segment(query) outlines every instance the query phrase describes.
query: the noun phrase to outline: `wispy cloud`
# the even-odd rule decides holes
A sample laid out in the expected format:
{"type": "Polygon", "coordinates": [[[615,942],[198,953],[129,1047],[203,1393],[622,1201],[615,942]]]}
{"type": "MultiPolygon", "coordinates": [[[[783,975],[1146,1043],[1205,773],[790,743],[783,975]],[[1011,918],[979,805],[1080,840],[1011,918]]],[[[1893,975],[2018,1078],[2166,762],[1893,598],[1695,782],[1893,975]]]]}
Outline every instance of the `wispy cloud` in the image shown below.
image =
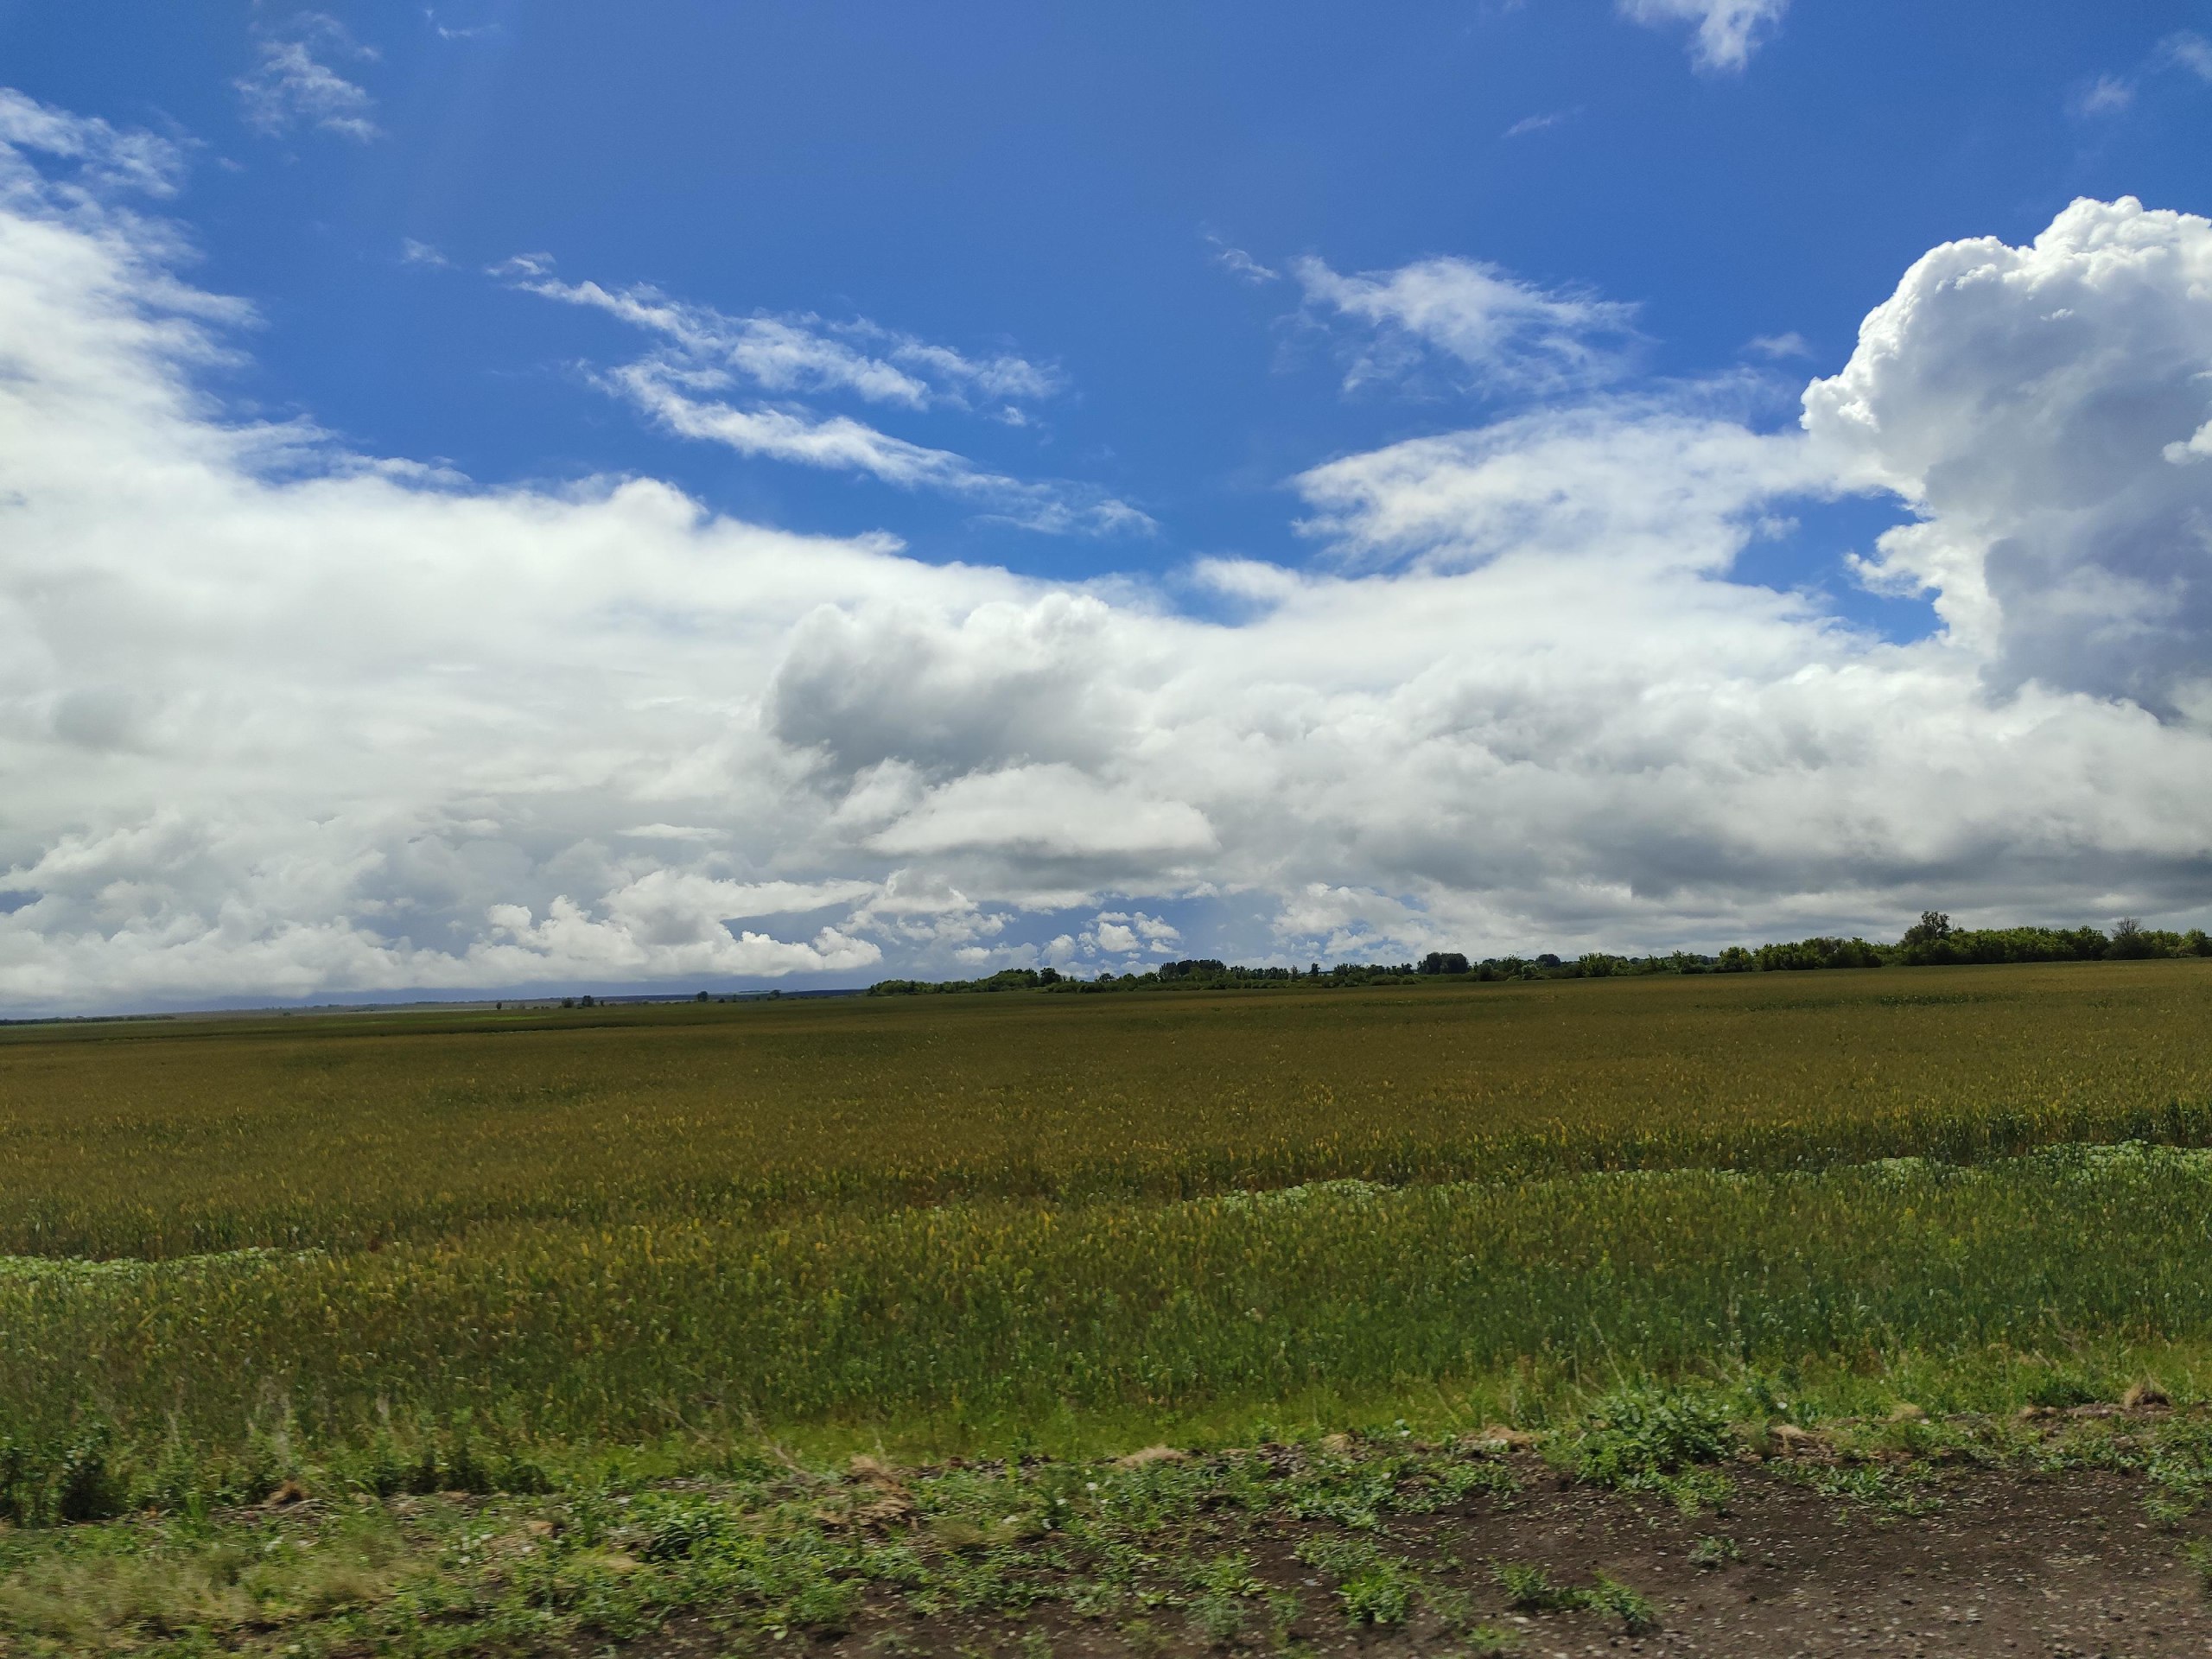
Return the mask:
{"type": "Polygon", "coordinates": [[[2195,32],[2183,31],[2168,37],[2162,44],[2161,52],[2172,65],[2185,69],[2209,82],[2212,82],[2212,42],[2195,32]]]}
{"type": "Polygon", "coordinates": [[[183,170],[183,155],[175,144],[142,130],[123,131],[96,118],[79,117],[38,103],[11,89],[0,88],[0,146],[34,151],[79,164],[99,182],[130,188],[161,197],[174,194],[183,170]]]}
{"type": "Polygon", "coordinates": [[[530,293],[602,311],[662,338],[709,380],[716,372],[776,393],[842,391],[870,402],[922,410],[941,405],[969,408],[971,397],[1034,401],[1049,397],[1061,386],[1058,373],[1007,353],[980,359],[861,320],[832,323],[814,314],[728,315],[712,308],[676,300],[647,283],[610,289],[591,281],[571,284],[556,279],[544,255],[524,255],[493,271],[530,293]]]}
{"type": "Polygon", "coordinates": [[[1440,353],[1472,372],[1478,389],[1498,391],[1557,391],[1592,385],[1613,378],[1628,366],[1637,339],[1634,306],[1574,292],[1549,291],[1527,283],[1486,263],[1446,257],[1420,261],[1395,270],[1342,276],[1316,257],[1300,258],[1294,269],[1309,302],[1372,327],[1373,340],[1355,355],[1345,385],[1404,375],[1431,353],[1440,353]]]}
{"type": "Polygon", "coordinates": [[[325,14],[302,13],[283,34],[268,33],[256,42],[257,62],[252,72],[234,80],[249,125],[267,136],[280,136],[302,125],[365,143],[382,135],[372,117],[377,105],[370,93],[337,72],[316,53],[358,60],[374,60],[377,53],[354,41],[342,25],[325,14]]]}
{"type": "Polygon", "coordinates": [[[425,8],[423,16],[434,33],[441,39],[451,41],[487,38],[503,33],[502,26],[495,22],[470,26],[453,26],[440,22],[435,9],[425,8]]]}
{"type": "Polygon", "coordinates": [[[2124,73],[2101,73],[2075,88],[2068,98],[2068,110],[2078,118],[2091,119],[2116,116],[2133,107],[2139,95],[2161,74],[2178,71],[2203,82],[2212,83],[2212,41],[2194,31],[2182,30],[2164,37],[2132,71],[2124,73]]]}
{"type": "Polygon", "coordinates": [[[1027,481],[981,467],[957,453],[901,439],[849,415],[819,411],[793,397],[849,396],[867,404],[920,412],[943,409],[982,412],[1014,425],[1028,422],[1019,404],[1046,398],[1061,387],[1058,372],[1009,353],[979,358],[861,319],[834,323],[813,314],[730,315],[639,283],[613,289],[594,282],[566,283],[556,276],[550,257],[531,253],[507,260],[490,273],[529,293],[605,313],[657,339],[658,347],[635,361],[593,373],[595,382],[678,436],[719,443],[747,456],[865,474],[900,487],[931,490],[973,500],[986,515],[1045,532],[1100,534],[1151,530],[1153,521],[1133,506],[1079,483],[1027,481]],[[734,401],[731,395],[753,391],[775,395],[779,402],[734,401]]]}
{"type": "Polygon", "coordinates": [[[1719,71],[1741,71],[1766,35],[1779,24],[1790,0],[1619,0],[1618,9],[1624,16],[1650,27],[1682,22],[1694,25],[1692,57],[1698,67],[1719,71]]]}
{"type": "Polygon", "coordinates": [[[1775,361],[1810,357],[1812,353],[1808,342],[1798,333],[1792,331],[1777,334],[1756,336],[1746,343],[1746,350],[1775,361]]]}
{"type": "Polygon", "coordinates": [[[442,268],[449,267],[450,262],[440,249],[434,245],[412,238],[403,238],[401,246],[402,263],[442,268]]]}
{"type": "Polygon", "coordinates": [[[1213,261],[1243,281],[1256,285],[1274,282],[1280,279],[1281,273],[1259,261],[1245,251],[1223,242],[1217,238],[1208,237],[1214,248],[1213,261]]]}
{"type": "Polygon", "coordinates": [[[2135,86],[2127,79],[2107,73],[2099,75],[2075,95],[2072,105],[2078,115],[2090,118],[2117,113],[2130,107],[2136,99],[2135,86]]]}
{"type": "Polygon", "coordinates": [[[1500,137],[1506,139],[1516,138],[1556,127],[1572,119],[1580,112],[1579,108],[1571,108],[1526,117],[1508,127],[1500,137]]]}

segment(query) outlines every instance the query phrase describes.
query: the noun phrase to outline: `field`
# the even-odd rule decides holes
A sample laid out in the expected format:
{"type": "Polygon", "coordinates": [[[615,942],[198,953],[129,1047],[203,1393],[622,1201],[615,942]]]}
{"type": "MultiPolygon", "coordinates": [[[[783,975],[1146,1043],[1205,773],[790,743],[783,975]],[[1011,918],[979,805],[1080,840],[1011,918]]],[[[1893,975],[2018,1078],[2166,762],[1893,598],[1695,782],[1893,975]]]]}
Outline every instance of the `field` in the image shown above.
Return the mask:
{"type": "Polygon", "coordinates": [[[1316,1386],[1368,1394],[1626,1364],[1665,1368],[1970,1344],[2212,1336],[2212,1281],[2196,1274],[2208,1176],[2190,1149],[2212,1144],[2212,963],[2181,962],[1184,997],[868,999],[507,1014],[307,1017],[15,1027],[0,1046],[0,1406],[24,1437],[53,1436],[92,1410],[127,1440],[179,1431],[217,1446],[280,1408],[315,1441],[467,1408],[532,1438],[635,1438],[708,1422],[979,1424],[1262,1402],[1316,1386]]]}
{"type": "Polygon", "coordinates": [[[1783,1411],[1878,1422],[1901,1400],[1936,1416],[2108,1401],[2150,1372],[2184,1407],[2212,1382],[2212,962],[2187,960],[1234,994],[864,999],[510,1013],[261,1017],[13,1027],[0,1036],[0,1512],[27,1523],[138,1509],[201,1516],[275,1491],[573,1492],[577,1482],[754,1467],[746,1459],[1050,1452],[1086,1458],[1147,1444],[1268,1444],[1343,1429],[1445,1440],[1499,1421],[1586,1442],[1600,1400],[1725,1398],[1726,1420],[1783,1411]]]}

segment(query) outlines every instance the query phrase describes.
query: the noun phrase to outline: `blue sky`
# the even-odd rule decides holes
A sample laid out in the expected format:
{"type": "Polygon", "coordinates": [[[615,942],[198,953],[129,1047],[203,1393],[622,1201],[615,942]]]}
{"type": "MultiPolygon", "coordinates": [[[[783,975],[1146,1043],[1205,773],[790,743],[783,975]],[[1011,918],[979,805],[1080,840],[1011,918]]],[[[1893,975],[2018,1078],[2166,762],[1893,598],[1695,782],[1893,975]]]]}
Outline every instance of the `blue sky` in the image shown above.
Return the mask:
{"type": "Polygon", "coordinates": [[[12,611],[24,633],[16,770],[42,790],[0,823],[0,993],[28,1006],[707,977],[721,983],[1147,959],[1178,949],[1288,960],[1458,948],[1663,947],[1828,926],[1885,929],[1929,896],[1984,915],[2199,914],[2212,851],[2171,802],[2119,831],[2098,817],[2111,771],[2196,776],[2204,696],[2190,265],[2212,195],[2212,2],[1921,5],[1810,0],[1467,0],[1464,4],[1076,8],[772,5],[43,6],[0,0],[0,82],[14,89],[12,226],[52,264],[52,234],[109,275],[74,296],[29,279],[0,329],[111,344],[57,349],[17,417],[169,405],[124,484],[19,454],[12,611]],[[371,568],[451,542],[486,627],[474,645],[369,629],[359,600],[285,587],[327,544],[309,505],[370,477],[386,494],[327,510],[371,568]],[[664,768],[645,782],[557,743],[527,765],[504,747],[571,693],[505,654],[542,612],[616,721],[591,740],[664,768]],[[53,573],[98,569],[128,609],[186,570],[274,631],[249,647],[178,621],[127,650],[118,609],[52,610],[53,573]],[[773,575],[703,583],[669,568],[604,594],[549,550],[577,537],[643,569],[744,531],[773,575]],[[2044,743],[2032,831],[1958,806],[1952,785],[2031,730],[2044,743]],[[2002,505],[2101,441],[2145,411],[2129,467],[2081,485],[2064,531],[2002,505]],[[249,508],[143,529],[118,502],[208,448],[207,498],[249,508]],[[1945,259],[2046,296],[1984,315],[1930,273],[1945,259]],[[616,533],[623,480],[677,493],[698,516],[616,533]],[[342,625],[362,654],[342,688],[287,643],[342,625]],[[302,711],[247,753],[221,701],[302,711]],[[2101,237],[2127,239],[2145,287],[2116,298],[2096,262],[2101,237]],[[198,343],[178,356],[130,332],[156,315],[186,315],[198,343]],[[1924,281],[1929,303],[1884,312],[1898,348],[1861,347],[1861,321],[1924,281]],[[2072,228],[2054,226],[2078,197],[2154,210],[2072,228]],[[556,899],[601,933],[573,950],[545,932],[556,899]],[[61,873],[125,842],[138,850],[80,892],[61,873]],[[2077,318],[2058,366],[2024,327],[2077,318]],[[354,784],[406,753],[440,757],[409,779],[354,784]],[[1582,621],[1595,593],[1621,601],[1620,639],[1582,621]],[[1023,699],[1081,707],[1061,725],[1005,712],[1023,699]],[[1446,836],[1393,822],[1425,791],[1446,836]],[[652,616],[659,645],[609,632],[626,608],[652,616]],[[1550,675],[1610,699],[1572,718],[1550,675]],[[1814,725],[1780,706],[1829,676],[1814,725]],[[636,906],[688,882],[685,920],[636,906]],[[671,666],[718,627],[746,644],[671,666]],[[371,757],[318,783],[314,751],[371,757]],[[311,896],[270,874],[324,861],[311,896]],[[116,885],[161,896],[118,919],[116,885]]]}
{"type": "MultiPolygon", "coordinates": [[[[1770,380],[1755,417],[1789,421],[1804,375],[1840,365],[1863,315],[1928,246],[1967,234],[2024,239],[2082,194],[2205,209],[2212,87],[2160,54],[2161,41],[2212,19],[2205,4],[1948,6],[1801,2],[1766,29],[1741,68],[1697,67],[1688,22],[1635,25],[1602,0],[1417,5],[1076,8],[664,4],[321,8],[334,29],[275,6],[0,8],[0,44],[12,83],[51,105],[171,133],[190,147],[192,175],[176,207],[205,254],[194,278],[259,308],[251,363],[225,389],[274,413],[304,413],[372,453],[442,459],[487,483],[636,470],[675,480],[715,508],[806,531],[893,530],[926,558],[984,558],[1039,574],[1172,569],[1199,552],[1303,558],[1285,481],[1320,460],[1461,423],[1489,401],[1452,387],[1345,396],[1341,357],[1288,283],[1240,282],[1218,255],[1232,247],[1274,269],[1301,255],[1354,272],[1450,253],[1636,306],[1642,374],[1694,378],[1750,368],[1770,380]],[[671,439],[588,387],[577,367],[636,354],[631,331],[487,280],[487,266],[546,252],[568,281],[638,284],[721,311],[861,319],[976,355],[1009,350],[1065,378],[1022,429],[950,410],[897,413],[884,429],[1015,476],[1077,480],[1141,508],[1159,533],[1072,539],[993,523],[966,503],[671,439]],[[262,129],[237,88],[274,41],[295,41],[366,95],[332,128],[309,102],[262,129]],[[1803,354],[1769,358],[1748,342],[1794,334],[1803,354]],[[2092,107],[2101,78],[2131,89],[2126,107],[2092,107]],[[452,264],[406,264],[410,242],[452,264]]],[[[1764,550],[1758,579],[1829,581],[1842,546],[1864,542],[1863,513],[1764,550]]]]}

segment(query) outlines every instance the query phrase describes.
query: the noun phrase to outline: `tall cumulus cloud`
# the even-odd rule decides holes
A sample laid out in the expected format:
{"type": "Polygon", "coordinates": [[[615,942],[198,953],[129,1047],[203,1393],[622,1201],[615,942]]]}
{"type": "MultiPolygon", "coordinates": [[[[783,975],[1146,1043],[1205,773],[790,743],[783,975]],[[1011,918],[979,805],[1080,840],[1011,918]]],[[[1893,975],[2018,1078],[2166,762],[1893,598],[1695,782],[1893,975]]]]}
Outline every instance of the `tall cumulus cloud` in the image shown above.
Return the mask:
{"type": "Polygon", "coordinates": [[[1306,569],[1224,560],[1192,569],[1234,621],[1203,620],[1138,582],[1050,582],[907,558],[893,539],[813,539],[719,517],[650,478],[563,493],[485,487],[226,414],[203,389],[248,314],[182,279],[175,234],[117,203],[134,175],[165,176],[137,138],[16,111],[0,148],[0,1004],[62,1008],[354,991],[944,970],[1012,959],[1025,931],[1067,962],[1210,944],[1161,918],[1164,902],[1212,894],[1297,960],[1331,950],[1662,944],[1895,919],[1932,894],[2005,914],[2186,913],[2204,905],[2212,859],[2206,525],[2212,486],[2212,223],[2122,203],[2077,203],[2030,248],[1967,241],[1933,251],[1870,317],[1849,364],[1807,389],[1802,429],[1764,434],[1678,398],[1607,396],[1330,462],[1298,480],[1318,556],[1306,569]],[[1931,593],[1946,626],[1925,641],[1885,644],[1798,596],[1729,579],[1759,520],[1796,496],[1885,492],[1916,515],[1869,558],[1869,580],[1931,593]]]}

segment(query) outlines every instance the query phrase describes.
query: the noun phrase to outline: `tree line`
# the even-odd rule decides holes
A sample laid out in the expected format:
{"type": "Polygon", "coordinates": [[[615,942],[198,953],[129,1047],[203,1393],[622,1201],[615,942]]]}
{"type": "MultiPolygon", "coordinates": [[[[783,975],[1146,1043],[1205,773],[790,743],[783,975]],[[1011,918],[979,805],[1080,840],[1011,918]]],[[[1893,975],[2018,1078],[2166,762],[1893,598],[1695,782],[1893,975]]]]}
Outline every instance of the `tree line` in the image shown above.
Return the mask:
{"type": "Polygon", "coordinates": [[[2121,918],[2109,932],[2094,927],[1957,928],[1945,912],[1928,911],[1893,944],[1859,938],[1820,937],[1751,947],[1732,946],[1713,956],[1680,951],[1641,957],[1589,951],[1570,959],[1554,953],[1471,959],[1461,952],[1431,952],[1415,963],[1251,967],[1207,958],[1164,962],[1145,970],[1078,979],[1051,968],[1005,969],[983,978],[938,982],[888,979],[868,988],[873,995],[932,995],[1036,990],[1068,994],[1093,994],[1144,989],[1233,989],[1298,985],[1331,988],[1438,979],[1487,982],[1979,964],[2212,957],[2212,940],[2202,928],[2179,932],[2144,927],[2135,918],[2121,918]]]}

